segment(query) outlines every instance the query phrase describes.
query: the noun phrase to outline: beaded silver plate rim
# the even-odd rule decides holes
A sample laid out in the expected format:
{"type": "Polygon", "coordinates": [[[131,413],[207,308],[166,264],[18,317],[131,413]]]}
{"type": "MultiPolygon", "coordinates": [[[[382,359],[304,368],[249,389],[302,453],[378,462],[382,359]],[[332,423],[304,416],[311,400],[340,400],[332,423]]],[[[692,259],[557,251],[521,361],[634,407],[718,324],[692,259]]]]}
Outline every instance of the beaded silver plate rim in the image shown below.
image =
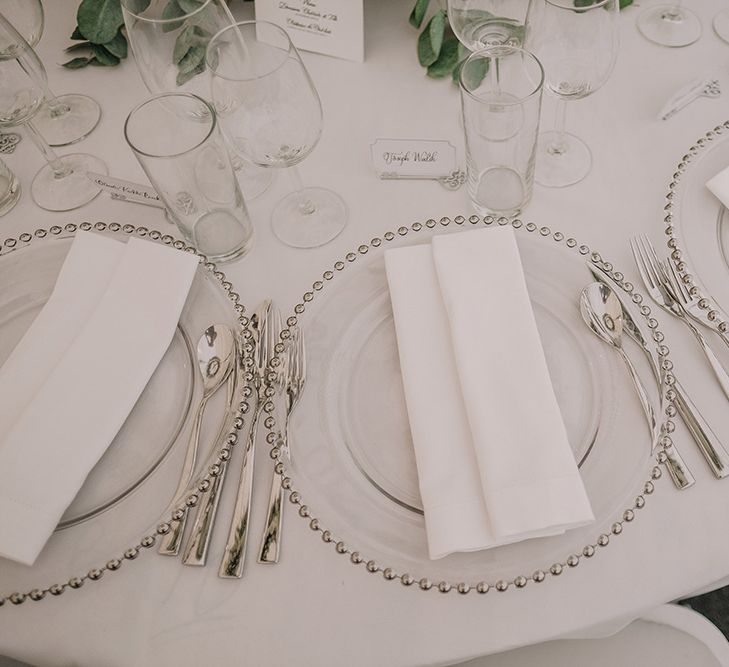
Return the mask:
{"type": "MultiPolygon", "coordinates": [[[[275,348],[275,354],[270,367],[278,367],[293,329],[298,326],[307,306],[329,284],[359,257],[385,246],[392,241],[423,230],[454,225],[464,227],[510,225],[520,233],[536,235],[560,244],[606,270],[639,308],[652,334],[665,374],[663,401],[665,412],[661,426],[661,436],[649,478],[643,485],[642,492],[611,526],[609,531],[599,534],[594,542],[584,546],[580,553],[570,553],[561,561],[553,563],[530,574],[520,573],[509,579],[470,581],[433,581],[414,572],[401,572],[375,561],[335,536],[334,532],[325,527],[325,520],[315,516],[314,509],[307,505],[288,468],[286,456],[276,444],[276,424],[273,402],[269,399],[263,409],[269,414],[264,424],[268,430],[266,438],[271,448],[271,456],[275,461],[275,472],[281,476],[282,487],[287,490],[289,502],[298,508],[298,515],[309,523],[310,529],[338,555],[348,558],[351,564],[364,567],[367,572],[380,576],[387,581],[399,581],[404,587],[424,591],[434,590],[444,594],[455,591],[464,596],[473,590],[483,595],[491,590],[504,592],[511,588],[523,589],[530,583],[539,584],[549,576],[558,577],[567,570],[577,567],[583,559],[589,559],[623,532],[624,526],[633,522],[649,496],[655,492],[655,482],[663,476],[661,465],[667,461],[666,449],[673,446],[671,435],[675,429],[674,418],[676,414],[673,368],[663,334],[658,328],[658,322],[651,314],[651,309],[629,281],[598,253],[559,232],[515,219],[458,215],[453,218],[445,217],[398,228],[359,246],[323,273],[303,295],[281,333],[281,341],[275,348]]],[[[273,381],[274,373],[267,380],[273,381]]]]}
{"type": "Polygon", "coordinates": [[[0,594],[0,607],[19,605],[27,601],[39,601],[51,596],[59,596],[67,590],[78,590],[88,581],[99,581],[106,574],[118,571],[125,562],[136,560],[140,554],[154,546],[159,536],[169,532],[171,521],[182,517],[187,511],[196,506],[205,491],[210,487],[212,480],[220,474],[222,462],[230,460],[233,446],[238,443],[238,432],[244,427],[244,416],[250,409],[249,399],[252,394],[252,347],[250,343],[249,319],[238,294],[222,272],[202,254],[193,247],[169,234],[130,224],[98,222],[82,222],[36,230],[31,233],[22,233],[16,238],[6,238],[0,244],[0,258],[33,242],[48,238],[69,238],[79,231],[94,231],[112,233],[121,236],[135,236],[149,239],[185,252],[197,255],[203,268],[210,273],[231,302],[240,327],[239,332],[243,341],[242,350],[244,369],[242,386],[237,397],[238,401],[232,421],[232,426],[221,448],[210,455],[204,470],[188,487],[189,493],[183,503],[162,513],[162,519],[153,533],[142,536],[139,541],[105,563],[82,574],[70,577],[67,581],[29,590],[0,594]]]}
{"type": "Polygon", "coordinates": [[[695,142],[681,158],[669,184],[665,199],[664,213],[665,233],[668,237],[667,244],[670,251],[670,256],[680,274],[682,279],[689,288],[692,295],[700,297],[699,306],[704,313],[706,323],[721,335],[725,337],[729,331],[729,318],[719,305],[711,300],[710,295],[702,293],[701,285],[690,272],[691,268],[686,260],[679,241],[678,232],[673,220],[679,193],[679,186],[691,163],[696,161],[705,149],[712,146],[719,136],[729,134],[729,119],[707,132],[695,142]]]}

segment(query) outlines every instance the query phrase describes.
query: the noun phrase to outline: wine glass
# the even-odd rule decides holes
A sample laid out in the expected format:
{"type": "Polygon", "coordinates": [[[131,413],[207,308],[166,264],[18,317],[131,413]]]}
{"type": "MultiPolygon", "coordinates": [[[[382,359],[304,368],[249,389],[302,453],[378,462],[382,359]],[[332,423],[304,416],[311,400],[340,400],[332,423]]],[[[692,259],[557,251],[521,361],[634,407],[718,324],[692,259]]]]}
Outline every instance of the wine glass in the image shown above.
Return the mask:
{"type": "MultiPolygon", "coordinates": [[[[101,110],[99,104],[87,95],[75,94],[54,95],[49,88],[46,80],[35,82],[43,88],[46,103],[39,109],[34,118],[34,124],[51,146],[63,146],[75,143],[85,138],[95,129],[101,119],[101,110]]],[[[1,0],[0,10],[29,45],[34,48],[40,40],[44,27],[44,15],[41,0],[1,0]]],[[[0,59],[17,57],[12,50],[18,47],[7,36],[0,43],[0,59]]]]}
{"type": "MultiPolygon", "coordinates": [[[[210,77],[205,64],[205,51],[207,44],[214,34],[235,22],[224,0],[195,0],[182,3],[172,3],[168,0],[121,0],[122,12],[131,49],[143,82],[152,94],[171,92],[189,92],[209,101],[210,94],[210,77]]],[[[241,186],[247,198],[257,197],[268,188],[272,179],[271,172],[257,167],[235,155],[234,167],[241,177],[241,186]]]]}
{"type": "Polygon", "coordinates": [[[272,213],[272,228],[279,240],[292,247],[307,248],[320,246],[332,240],[344,229],[347,216],[346,204],[336,193],[324,188],[303,187],[296,167],[316,146],[322,131],[322,107],[314,85],[287,33],[277,25],[263,21],[246,21],[223,29],[210,41],[207,51],[207,65],[212,75],[212,98],[223,130],[233,150],[261,167],[288,168],[295,183],[295,190],[278,202],[272,213]]]}
{"type": "Polygon", "coordinates": [[[725,9],[718,12],[713,19],[713,27],[717,35],[725,42],[729,43],[729,9],[725,9]]]}
{"type": "Polygon", "coordinates": [[[689,45],[697,41],[702,33],[701,23],[697,15],[683,6],[681,0],[677,0],[671,4],[663,4],[648,8],[639,15],[637,25],[640,31],[646,39],[660,45],[671,47],[681,47],[689,45]]]}
{"type": "Polygon", "coordinates": [[[35,202],[42,208],[53,211],[65,211],[74,209],[92,200],[102,190],[86,176],[89,171],[106,174],[106,167],[100,159],[84,154],[74,154],[58,157],[31,121],[44,102],[45,87],[37,82],[45,83],[46,75],[43,65],[35,52],[4,16],[0,12],[0,43],[12,43],[15,57],[0,60],[0,129],[24,125],[29,135],[49,163],[37,173],[31,185],[31,194],[35,202]]]}
{"type": "Polygon", "coordinates": [[[461,43],[471,51],[476,51],[488,46],[504,44],[520,47],[523,41],[528,0],[447,0],[447,13],[452,30],[461,43]]]}
{"type": "Polygon", "coordinates": [[[540,133],[537,148],[536,182],[547,187],[562,187],[579,182],[590,172],[592,161],[591,151],[581,139],[565,131],[567,102],[581,99],[593,93],[605,83],[613,70],[618,50],[618,0],[601,0],[591,5],[576,8],[574,0],[530,0],[526,26],[525,47],[536,55],[544,67],[548,89],[558,97],[555,127],[553,131],[540,133]]]}

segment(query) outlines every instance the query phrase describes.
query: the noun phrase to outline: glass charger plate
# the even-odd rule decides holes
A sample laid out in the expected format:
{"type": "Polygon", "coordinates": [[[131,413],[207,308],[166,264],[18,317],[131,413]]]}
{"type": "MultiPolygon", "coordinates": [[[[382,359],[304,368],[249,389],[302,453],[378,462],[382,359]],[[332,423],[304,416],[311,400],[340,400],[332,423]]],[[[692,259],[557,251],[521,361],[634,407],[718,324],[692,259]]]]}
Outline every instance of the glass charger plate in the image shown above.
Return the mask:
{"type": "Polygon", "coordinates": [[[684,262],[679,268],[684,272],[690,274],[689,281],[694,283],[704,295],[711,295],[712,305],[706,308],[707,316],[714,309],[711,319],[718,325],[726,320],[729,312],[729,214],[722,204],[705,186],[706,182],[729,165],[729,122],[710,131],[688,150],[678,166],[669,189],[666,207],[669,243],[675,258],[684,262]]]}
{"type": "MultiPolygon", "coordinates": [[[[82,581],[101,577],[89,576],[91,572],[117,569],[115,563],[134,558],[139,553],[141,531],[160,522],[176,488],[186,447],[191,408],[202,396],[202,384],[194,350],[200,335],[212,323],[227,323],[234,331],[239,328],[242,309],[230,285],[212,264],[200,262],[172,343],[116,438],[91,472],[35,564],[30,568],[0,557],[0,604],[8,599],[15,603],[28,598],[32,589],[48,592],[53,583],[65,590],[74,578],[82,581]],[[9,591],[28,591],[13,598],[9,591]],[[93,564],[98,566],[84,573],[93,564]]],[[[0,242],[0,364],[5,360],[48,298],[77,229],[91,229],[91,224],[44,230],[0,242]]],[[[192,250],[171,236],[128,225],[97,223],[93,229],[124,241],[133,234],[182,249],[192,250]]],[[[212,399],[205,414],[203,437],[210,440],[223,423],[233,431],[232,417],[224,404],[224,390],[212,399]]],[[[154,540],[144,538],[142,546],[152,546],[154,540]]],[[[200,449],[202,458],[209,453],[200,449]]]]}
{"type": "Polygon", "coordinates": [[[291,421],[291,462],[280,457],[291,501],[324,541],[368,571],[424,589],[471,591],[524,586],[531,580],[542,581],[548,572],[557,575],[610,542],[635,515],[655,486],[645,476],[660,477],[661,470],[651,458],[649,433],[634,392],[617,357],[589,331],[579,315],[578,300],[581,289],[593,280],[585,261],[601,262],[601,258],[562,234],[516,221],[517,236],[531,298],[559,404],[596,518],[595,523],[555,537],[530,540],[480,552],[452,555],[436,561],[429,560],[400,374],[397,347],[384,270],[383,248],[429,241],[433,234],[460,231],[473,225],[496,224],[492,218],[460,217],[401,228],[356,249],[313,284],[286,324],[303,326],[307,341],[307,387],[291,421]]]}

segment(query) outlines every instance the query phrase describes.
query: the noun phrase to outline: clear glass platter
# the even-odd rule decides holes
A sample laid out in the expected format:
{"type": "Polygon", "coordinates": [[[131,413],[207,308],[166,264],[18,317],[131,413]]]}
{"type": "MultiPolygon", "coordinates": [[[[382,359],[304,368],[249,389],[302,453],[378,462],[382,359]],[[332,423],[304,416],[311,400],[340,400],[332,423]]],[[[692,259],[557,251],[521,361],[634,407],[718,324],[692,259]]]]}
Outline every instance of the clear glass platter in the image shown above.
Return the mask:
{"type": "MultiPolygon", "coordinates": [[[[83,576],[90,566],[101,567],[111,558],[116,558],[138,542],[143,531],[159,524],[171,500],[179,478],[190,426],[191,406],[196,405],[202,394],[202,384],[194,349],[202,332],[212,323],[227,323],[235,332],[239,327],[239,315],[229,289],[223,289],[224,276],[201,262],[198,268],[172,343],[116,438],[91,472],[36,562],[31,568],[0,558],[0,598],[11,591],[27,591],[69,581],[69,576],[83,576]]],[[[0,243],[0,364],[5,360],[50,295],[78,226],[70,225],[63,229],[42,230],[0,243]]],[[[97,223],[94,230],[124,241],[132,234],[184,249],[185,244],[161,233],[127,225],[97,223]]],[[[224,402],[224,391],[214,396],[206,410],[202,443],[208,442],[230,416],[224,402]]],[[[213,460],[207,449],[202,448],[201,459],[213,460]]]]}
{"type": "MultiPolygon", "coordinates": [[[[382,240],[347,256],[348,262],[340,262],[308,291],[295,313],[307,339],[307,387],[292,419],[290,477],[305,518],[315,517],[313,528],[321,531],[325,542],[336,541],[339,553],[349,553],[355,562],[364,557],[371,571],[406,572],[435,582],[496,581],[550,567],[574,553],[578,559],[600,533],[609,533],[625,506],[632,506],[651,470],[650,435],[634,391],[617,356],[591,333],[581,319],[577,300],[583,287],[594,280],[586,264],[591,258],[548,237],[523,231],[516,233],[537,322],[562,416],[596,517],[595,523],[555,537],[530,540],[481,552],[452,555],[433,562],[429,558],[399,366],[398,353],[384,267],[382,240]]],[[[421,226],[388,242],[386,247],[427,242],[433,234],[457,232],[471,224],[421,226]]]]}
{"type": "Polygon", "coordinates": [[[671,189],[673,233],[682,254],[682,258],[688,265],[687,271],[704,294],[709,294],[717,306],[725,313],[729,313],[729,215],[723,205],[705,186],[706,182],[729,165],[729,134],[714,135],[711,143],[702,138],[700,151],[695,145],[687,154],[692,157],[680,171],[681,175],[676,187],[671,189]]]}

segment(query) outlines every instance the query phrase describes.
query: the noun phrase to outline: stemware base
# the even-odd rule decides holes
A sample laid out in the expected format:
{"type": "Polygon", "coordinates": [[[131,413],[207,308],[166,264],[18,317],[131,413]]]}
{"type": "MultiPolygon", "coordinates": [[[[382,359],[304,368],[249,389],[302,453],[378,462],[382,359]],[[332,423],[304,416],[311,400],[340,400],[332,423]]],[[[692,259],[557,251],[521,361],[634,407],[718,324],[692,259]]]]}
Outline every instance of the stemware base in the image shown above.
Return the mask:
{"type": "Polygon", "coordinates": [[[65,146],[79,142],[89,135],[97,126],[101,117],[101,109],[98,103],[88,96],[79,94],[65,94],[52,99],[52,104],[47,103],[41,106],[33,119],[33,123],[49,144],[54,147],[65,146]]]}
{"type": "Polygon", "coordinates": [[[729,43],[729,10],[725,9],[720,11],[714,16],[713,25],[714,30],[719,37],[725,42],[729,43]]]}
{"type": "Polygon", "coordinates": [[[62,177],[56,176],[50,165],[45,165],[36,175],[31,186],[31,194],[34,201],[41,208],[51,211],[67,211],[75,209],[91,201],[101,192],[101,188],[92,181],[87,175],[88,171],[104,174],[108,173],[105,163],[101,160],[91,155],[77,153],[63,156],[59,159],[71,172],[62,177]]]}
{"type": "Polygon", "coordinates": [[[312,248],[324,245],[339,235],[346,225],[348,213],[346,204],[339,195],[327,189],[318,187],[308,187],[288,195],[278,202],[272,213],[271,225],[275,235],[283,244],[297,248],[312,248]]]}
{"type": "Polygon", "coordinates": [[[640,14],[637,21],[637,25],[640,31],[646,39],[657,44],[670,47],[681,47],[689,45],[697,41],[702,34],[702,27],[699,18],[694,13],[682,6],[670,5],[660,5],[646,9],[640,14]]]}
{"type": "Polygon", "coordinates": [[[569,133],[563,133],[560,142],[557,132],[551,131],[538,134],[535,180],[538,184],[547,187],[564,187],[578,183],[585,178],[590,171],[592,164],[592,156],[589,147],[579,138],[569,133]]]}
{"type": "Polygon", "coordinates": [[[0,218],[12,210],[19,200],[21,193],[21,187],[19,182],[11,170],[0,170],[0,218]]]}

